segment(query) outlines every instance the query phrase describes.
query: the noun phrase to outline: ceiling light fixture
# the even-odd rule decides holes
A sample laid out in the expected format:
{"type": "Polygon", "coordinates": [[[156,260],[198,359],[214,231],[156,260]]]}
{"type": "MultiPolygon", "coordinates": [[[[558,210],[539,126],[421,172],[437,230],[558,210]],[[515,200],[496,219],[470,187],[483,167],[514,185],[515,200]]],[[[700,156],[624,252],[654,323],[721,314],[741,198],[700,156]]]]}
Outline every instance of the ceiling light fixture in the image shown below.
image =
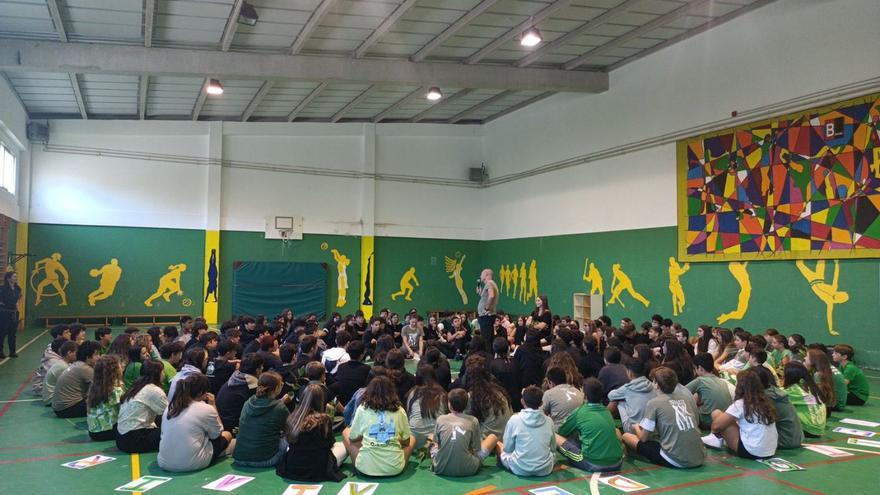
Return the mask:
{"type": "Polygon", "coordinates": [[[238,23],[243,24],[250,26],[254,26],[257,22],[259,18],[254,6],[246,2],[244,2],[241,7],[238,19],[238,23]]]}
{"type": "Polygon", "coordinates": [[[522,46],[529,47],[533,47],[544,41],[540,32],[536,27],[532,26],[522,33],[520,42],[522,46]]]}
{"type": "Polygon", "coordinates": [[[210,95],[222,95],[224,91],[223,87],[220,82],[216,79],[210,79],[207,85],[206,92],[210,95]]]}
{"type": "Polygon", "coordinates": [[[428,89],[426,96],[427,99],[431,101],[436,101],[442,98],[443,95],[439,87],[433,86],[428,89]]]}

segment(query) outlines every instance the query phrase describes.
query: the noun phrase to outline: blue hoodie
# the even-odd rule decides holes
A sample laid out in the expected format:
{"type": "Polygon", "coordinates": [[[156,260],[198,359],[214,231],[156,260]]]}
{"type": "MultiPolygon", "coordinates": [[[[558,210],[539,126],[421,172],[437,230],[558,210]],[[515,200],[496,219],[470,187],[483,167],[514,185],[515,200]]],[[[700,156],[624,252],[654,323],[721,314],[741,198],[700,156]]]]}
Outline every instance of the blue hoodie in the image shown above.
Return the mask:
{"type": "Polygon", "coordinates": [[[550,474],[554,466],[556,444],[553,423],[542,411],[533,409],[524,409],[510,418],[506,426],[503,437],[503,464],[517,476],[546,476],[550,474]]]}
{"type": "Polygon", "coordinates": [[[609,401],[618,401],[618,408],[624,432],[634,433],[633,426],[641,421],[648,401],[658,395],[653,386],[652,382],[645,377],[639,377],[611,391],[607,394],[609,401]]]}

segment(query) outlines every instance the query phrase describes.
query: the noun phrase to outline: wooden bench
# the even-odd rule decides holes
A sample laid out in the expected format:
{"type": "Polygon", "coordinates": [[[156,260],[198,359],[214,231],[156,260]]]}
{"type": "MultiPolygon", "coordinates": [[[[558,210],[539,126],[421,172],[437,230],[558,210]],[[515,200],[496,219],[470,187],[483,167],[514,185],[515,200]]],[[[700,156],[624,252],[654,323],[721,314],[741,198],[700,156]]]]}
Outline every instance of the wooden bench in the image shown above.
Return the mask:
{"type": "Polygon", "coordinates": [[[125,327],[132,326],[153,326],[176,325],[180,323],[180,314],[132,314],[130,315],[120,314],[114,315],[75,315],[53,316],[42,316],[36,317],[37,321],[43,320],[47,329],[58,323],[79,323],[86,327],[97,327],[112,326],[116,323],[125,327]]]}

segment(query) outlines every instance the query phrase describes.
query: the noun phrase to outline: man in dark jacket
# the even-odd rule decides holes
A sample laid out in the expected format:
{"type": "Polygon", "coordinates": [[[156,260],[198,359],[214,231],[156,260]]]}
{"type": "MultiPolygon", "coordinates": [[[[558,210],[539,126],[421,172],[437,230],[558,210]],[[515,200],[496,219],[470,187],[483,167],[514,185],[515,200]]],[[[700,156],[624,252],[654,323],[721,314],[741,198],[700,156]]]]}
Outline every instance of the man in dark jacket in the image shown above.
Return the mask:
{"type": "Polygon", "coordinates": [[[239,368],[220,389],[215,400],[216,406],[225,430],[231,431],[238,426],[241,412],[246,401],[255,394],[259,376],[263,370],[263,359],[255,353],[248,353],[242,358],[239,368]]]}

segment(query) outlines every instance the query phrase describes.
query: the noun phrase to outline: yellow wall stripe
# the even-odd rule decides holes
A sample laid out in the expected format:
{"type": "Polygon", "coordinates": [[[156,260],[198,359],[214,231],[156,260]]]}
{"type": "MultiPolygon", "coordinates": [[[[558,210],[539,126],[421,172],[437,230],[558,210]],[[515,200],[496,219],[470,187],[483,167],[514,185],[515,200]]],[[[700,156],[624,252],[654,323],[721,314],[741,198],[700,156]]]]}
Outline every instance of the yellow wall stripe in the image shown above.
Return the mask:
{"type": "Polygon", "coordinates": [[[201,296],[204,302],[203,315],[209,325],[218,323],[219,299],[219,288],[220,232],[217,230],[205,230],[205,255],[203,291],[201,296]]]}

